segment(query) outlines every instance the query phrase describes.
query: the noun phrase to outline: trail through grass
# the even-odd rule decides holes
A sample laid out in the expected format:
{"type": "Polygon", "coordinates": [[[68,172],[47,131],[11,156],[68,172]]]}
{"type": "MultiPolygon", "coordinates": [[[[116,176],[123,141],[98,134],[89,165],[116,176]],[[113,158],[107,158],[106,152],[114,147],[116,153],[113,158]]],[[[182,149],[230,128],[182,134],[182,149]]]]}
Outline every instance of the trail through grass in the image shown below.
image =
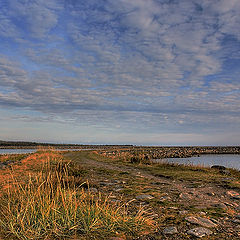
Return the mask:
{"type": "Polygon", "coordinates": [[[75,237],[77,239],[81,238],[86,239],[105,239],[110,236],[122,235],[133,237],[150,230],[154,228],[154,222],[149,213],[140,207],[135,213],[130,213],[125,203],[114,203],[106,196],[102,196],[100,193],[95,195],[80,187],[75,186],[74,176],[69,175],[69,163],[63,160],[62,155],[50,151],[31,155],[33,159],[41,159],[42,167],[40,171],[33,171],[24,182],[12,170],[12,180],[9,184],[8,189],[1,198],[1,207],[0,224],[3,229],[6,236],[21,239],[63,239],[75,237]]]}

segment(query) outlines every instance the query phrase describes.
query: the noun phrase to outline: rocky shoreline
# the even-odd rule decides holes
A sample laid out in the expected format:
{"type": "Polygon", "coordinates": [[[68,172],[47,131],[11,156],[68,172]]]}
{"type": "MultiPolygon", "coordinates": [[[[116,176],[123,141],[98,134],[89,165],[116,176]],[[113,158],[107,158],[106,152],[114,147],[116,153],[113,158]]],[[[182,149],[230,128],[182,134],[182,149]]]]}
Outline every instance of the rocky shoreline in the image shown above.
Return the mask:
{"type": "Polygon", "coordinates": [[[105,156],[114,158],[117,157],[121,157],[132,162],[137,162],[146,161],[154,159],[175,158],[185,158],[207,154],[240,154],[240,148],[239,146],[213,147],[208,146],[206,147],[202,147],[196,146],[198,147],[137,147],[126,149],[109,150],[105,150],[99,151],[99,154],[101,154],[105,156]]]}

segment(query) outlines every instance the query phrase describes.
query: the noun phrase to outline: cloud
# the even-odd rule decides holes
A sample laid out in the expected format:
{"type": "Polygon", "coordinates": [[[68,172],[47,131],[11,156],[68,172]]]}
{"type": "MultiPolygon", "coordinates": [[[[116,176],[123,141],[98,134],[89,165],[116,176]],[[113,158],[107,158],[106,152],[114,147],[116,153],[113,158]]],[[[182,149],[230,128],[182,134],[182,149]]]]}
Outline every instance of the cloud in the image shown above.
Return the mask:
{"type": "MultiPolygon", "coordinates": [[[[55,122],[51,114],[60,117],[62,122],[72,121],[79,124],[97,126],[101,128],[108,126],[126,131],[128,125],[135,131],[142,128],[154,132],[159,128],[177,132],[199,131],[207,122],[206,129],[217,128],[226,124],[234,125],[239,123],[239,71],[237,67],[239,58],[239,38],[240,8],[238,2],[233,0],[190,1],[186,0],[178,1],[137,0],[101,1],[92,0],[88,1],[38,1],[14,0],[1,2],[0,19],[0,41],[5,42],[0,59],[0,104],[4,106],[40,112],[47,120],[55,122]]],[[[28,116],[27,121],[32,119],[28,116]]]]}

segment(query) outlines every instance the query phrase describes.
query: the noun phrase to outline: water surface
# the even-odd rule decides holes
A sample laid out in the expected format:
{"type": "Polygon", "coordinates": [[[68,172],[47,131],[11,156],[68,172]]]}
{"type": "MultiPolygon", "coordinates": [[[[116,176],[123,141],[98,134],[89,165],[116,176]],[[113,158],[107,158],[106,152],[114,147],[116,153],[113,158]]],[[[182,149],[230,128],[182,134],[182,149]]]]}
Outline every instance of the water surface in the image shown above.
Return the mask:
{"type": "MultiPolygon", "coordinates": [[[[3,154],[22,154],[33,153],[37,151],[39,149],[0,149],[0,155],[3,154]]],[[[54,150],[61,151],[78,151],[82,150],[80,151],[85,150],[95,150],[93,149],[56,149],[54,150]]]]}
{"type": "Polygon", "coordinates": [[[38,151],[35,149],[0,149],[0,154],[21,154],[32,153],[38,151]]]}
{"type": "Polygon", "coordinates": [[[202,155],[199,157],[179,158],[174,158],[160,159],[156,161],[166,161],[172,163],[189,164],[206,166],[221,165],[230,168],[234,168],[240,170],[240,154],[212,154],[207,155],[202,155]]]}

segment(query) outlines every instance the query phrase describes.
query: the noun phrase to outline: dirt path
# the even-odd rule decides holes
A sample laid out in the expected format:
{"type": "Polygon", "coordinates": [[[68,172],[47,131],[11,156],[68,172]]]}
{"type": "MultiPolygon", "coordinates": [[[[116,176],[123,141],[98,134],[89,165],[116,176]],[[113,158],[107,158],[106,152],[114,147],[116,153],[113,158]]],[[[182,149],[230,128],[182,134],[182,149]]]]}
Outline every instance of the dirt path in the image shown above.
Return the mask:
{"type": "Polygon", "coordinates": [[[240,196],[235,198],[229,194],[232,190],[219,185],[213,182],[205,182],[197,186],[195,182],[187,181],[182,181],[162,176],[155,176],[147,171],[137,166],[132,166],[111,162],[96,160],[86,156],[80,158],[76,157],[73,161],[80,164],[84,168],[92,169],[93,174],[99,170],[112,171],[124,176],[126,184],[122,184],[121,181],[114,181],[117,179],[116,174],[108,174],[104,175],[105,180],[110,184],[101,185],[104,179],[97,175],[91,175],[94,179],[94,186],[101,191],[113,192],[116,196],[122,192],[126,199],[137,198],[137,194],[148,195],[153,196],[153,199],[149,201],[145,199],[139,200],[151,207],[161,218],[159,230],[159,238],[151,238],[154,239],[192,239],[186,232],[191,228],[199,226],[196,224],[187,223],[185,218],[190,216],[201,217],[211,220],[216,223],[217,228],[211,230],[216,233],[203,239],[240,239],[240,221],[237,216],[240,212],[240,196]],[[164,228],[170,226],[175,226],[179,229],[179,234],[168,235],[162,234],[164,228]],[[138,193],[131,192],[125,194],[126,186],[134,188],[138,193]],[[131,185],[135,180],[135,185],[131,185]],[[139,193],[140,188],[143,192],[139,193]]]}

